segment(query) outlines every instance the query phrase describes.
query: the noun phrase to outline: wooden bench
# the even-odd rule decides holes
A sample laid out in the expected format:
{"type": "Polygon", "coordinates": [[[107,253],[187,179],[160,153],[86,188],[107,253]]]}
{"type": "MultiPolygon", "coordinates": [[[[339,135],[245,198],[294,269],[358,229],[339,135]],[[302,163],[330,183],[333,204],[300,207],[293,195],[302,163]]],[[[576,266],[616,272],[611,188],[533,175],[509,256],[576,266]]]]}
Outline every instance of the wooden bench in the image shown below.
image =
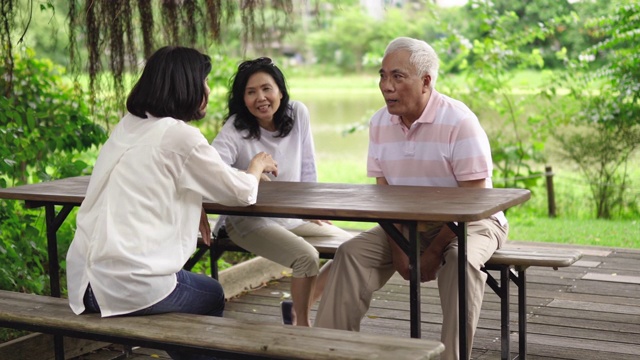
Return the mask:
{"type": "Polygon", "coordinates": [[[101,318],[98,314],[75,315],[70,309],[66,299],[4,291],[0,291],[0,326],[51,334],[166,350],[182,351],[219,356],[225,359],[355,359],[434,359],[445,348],[441,343],[434,341],[393,337],[319,328],[308,328],[244,321],[199,315],[172,313],[146,316],[101,318]]]}
{"type": "MultiPolygon", "coordinates": [[[[581,258],[582,254],[578,251],[540,250],[507,248],[496,251],[483,269],[488,275],[487,283],[494,292],[500,297],[501,305],[501,359],[510,359],[511,348],[510,339],[510,283],[513,282],[518,287],[518,314],[519,342],[518,359],[526,359],[527,320],[526,315],[526,270],[530,267],[550,267],[556,270],[561,267],[568,267],[581,258]],[[488,271],[499,271],[498,280],[488,271]]],[[[232,242],[225,232],[221,232],[217,237],[213,236],[211,247],[200,243],[197,252],[184,267],[189,270],[208,250],[210,256],[212,277],[218,278],[217,260],[227,251],[248,252],[232,242]]],[[[321,258],[332,259],[338,247],[343,241],[332,238],[316,237],[308,240],[318,251],[321,258]]]]}
{"type": "Polygon", "coordinates": [[[518,287],[518,307],[519,347],[517,359],[525,359],[527,350],[526,281],[526,270],[530,267],[550,267],[556,270],[561,267],[568,267],[574,263],[582,257],[582,253],[578,251],[561,251],[554,249],[521,249],[508,248],[497,250],[486,264],[483,270],[488,274],[487,283],[500,298],[501,304],[501,359],[510,359],[510,317],[509,313],[510,301],[510,282],[512,281],[518,287]],[[499,281],[495,279],[489,271],[499,271],[499,281]]]}

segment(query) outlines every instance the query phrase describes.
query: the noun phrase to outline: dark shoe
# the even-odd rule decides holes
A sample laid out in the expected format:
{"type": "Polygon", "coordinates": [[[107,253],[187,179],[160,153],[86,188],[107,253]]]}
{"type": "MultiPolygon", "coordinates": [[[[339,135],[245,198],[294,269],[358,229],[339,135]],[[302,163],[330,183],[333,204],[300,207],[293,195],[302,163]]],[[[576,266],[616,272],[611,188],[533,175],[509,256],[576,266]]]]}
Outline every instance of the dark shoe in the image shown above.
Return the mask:
{"type": "Polygon", "coordinates": [[[288,300],[280,302],[281,307],[281,311],[283,324],[288,325],[292,325],[292,313],[293,305],[292,301],[288,300]]]}

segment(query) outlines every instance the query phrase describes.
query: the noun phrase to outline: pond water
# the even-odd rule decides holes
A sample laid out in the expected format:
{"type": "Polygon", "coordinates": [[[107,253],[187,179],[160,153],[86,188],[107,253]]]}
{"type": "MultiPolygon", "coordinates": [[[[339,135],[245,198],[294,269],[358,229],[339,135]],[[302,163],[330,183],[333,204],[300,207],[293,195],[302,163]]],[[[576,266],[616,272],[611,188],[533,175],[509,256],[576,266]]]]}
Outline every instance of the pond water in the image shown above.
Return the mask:
{"type": "Polygon", "coordinates": [[[364,171],[364,165],[366,161],[368,141],[368,133],[367,126],[369,118],[385,104],[379,92],[367,91],[363,92],[349,91],[330,92],[326,91],[300,91],[292,90],[291,98],[302,102],[309,108],[318,164],[321,169],[324,162],[351,163],[363,168],[357,171],[364,171]],[[347,133],[348,129],[359,126],[357,131],[347,133]]]}

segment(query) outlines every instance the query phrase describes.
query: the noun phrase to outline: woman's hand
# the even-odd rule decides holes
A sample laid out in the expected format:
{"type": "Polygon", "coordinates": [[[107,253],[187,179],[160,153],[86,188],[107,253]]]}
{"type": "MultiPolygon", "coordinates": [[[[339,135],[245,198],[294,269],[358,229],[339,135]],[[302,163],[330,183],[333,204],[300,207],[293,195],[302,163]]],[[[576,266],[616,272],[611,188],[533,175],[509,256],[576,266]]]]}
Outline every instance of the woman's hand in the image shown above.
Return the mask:
{"type": "Polygon", "coordinates": [[[211,243],[211,230],[209,221],[205,211],[204,208],[202,208],[200,221],[199,226],[199,230],[203,241],[208,247],[211,243]]]}
{"type": "Polygon", "coordinates": [[[260,152],[253,157],[248,167],[247,172],[255,176],[260,181],[263,173],[271,173],[277,177],[278,173],[278,167],[277,163],[270,154],[264,152],[260,152]]]}

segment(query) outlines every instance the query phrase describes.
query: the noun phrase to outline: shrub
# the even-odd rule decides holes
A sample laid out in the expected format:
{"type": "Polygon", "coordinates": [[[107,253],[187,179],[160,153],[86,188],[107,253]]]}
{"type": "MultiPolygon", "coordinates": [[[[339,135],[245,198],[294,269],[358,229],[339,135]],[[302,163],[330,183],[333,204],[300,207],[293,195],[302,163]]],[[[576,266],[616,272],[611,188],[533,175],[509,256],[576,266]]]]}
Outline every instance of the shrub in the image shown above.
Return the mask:
{"type": "MultiPolygon", "coordinates": [[[[4,145],[0,150],[0,187],[7,187],[90,173],[91,168],[83,159],[83,153],[104,142],[107,136],[104,127],[91,120],[89,109],[84,102],[85,94],[72,84],[63,80],[64,71],[49,60],[36,58],[33,51],[26,49],[16,56],[12,75],[1,65],[0,89],[3,95],[0,99],[0,140],[4,145]]],[[[0,288],[5,290],[22,291],[44,294],[49,293],[47,268],[46,243],[42,210],[26,209],[17,201],[0,201],[0,261],[3,265],[0,271],[0,288]]],[[[70,225],[68,223],[59,234],[60,254],[65,254],[71,239],[70,225]]]]}

